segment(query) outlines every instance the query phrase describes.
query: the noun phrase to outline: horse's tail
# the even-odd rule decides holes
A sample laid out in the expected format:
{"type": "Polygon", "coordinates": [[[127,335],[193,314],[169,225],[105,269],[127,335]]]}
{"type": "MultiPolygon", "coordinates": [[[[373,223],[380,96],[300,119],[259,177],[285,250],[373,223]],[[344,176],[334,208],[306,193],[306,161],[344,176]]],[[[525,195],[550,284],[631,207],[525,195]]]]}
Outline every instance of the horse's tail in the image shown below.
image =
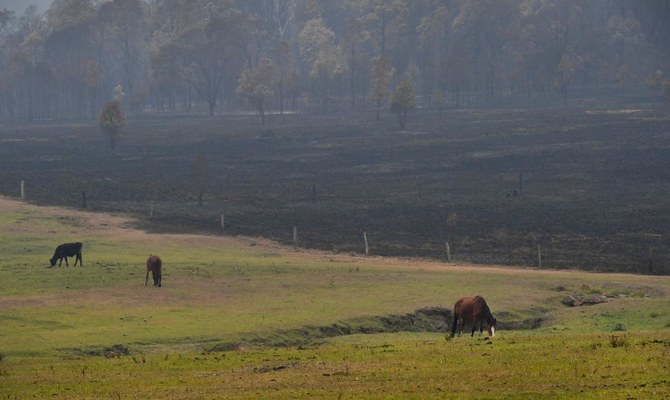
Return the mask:
{"type": "Polygon", "coordinates": [[[454,312],[452,324],[451,331],[451,337],[453,337],[455,336],[458,323],[458,315],[454,312]]]}

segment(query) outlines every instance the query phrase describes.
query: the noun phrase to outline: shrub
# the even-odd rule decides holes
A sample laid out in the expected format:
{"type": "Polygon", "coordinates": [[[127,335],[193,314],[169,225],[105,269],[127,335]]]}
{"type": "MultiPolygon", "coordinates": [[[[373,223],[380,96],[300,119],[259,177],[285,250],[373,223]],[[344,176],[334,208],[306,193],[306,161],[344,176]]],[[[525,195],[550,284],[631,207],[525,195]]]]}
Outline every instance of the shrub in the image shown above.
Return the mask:
{"type": "Polygon", "coordinates": [[[610,344],[612,348],[626,347],[624,348],[626,348],[630,346],[630,342],[628,336],[626,335],[612,335],[610,338],[610,344]]]}
{"type": "Polygon", "coordinates": [[[618,322],[614,325],[614,326],[612,330],[615,332],[622,332],[627,330],[627,328],[624,323],[618,322]]]}

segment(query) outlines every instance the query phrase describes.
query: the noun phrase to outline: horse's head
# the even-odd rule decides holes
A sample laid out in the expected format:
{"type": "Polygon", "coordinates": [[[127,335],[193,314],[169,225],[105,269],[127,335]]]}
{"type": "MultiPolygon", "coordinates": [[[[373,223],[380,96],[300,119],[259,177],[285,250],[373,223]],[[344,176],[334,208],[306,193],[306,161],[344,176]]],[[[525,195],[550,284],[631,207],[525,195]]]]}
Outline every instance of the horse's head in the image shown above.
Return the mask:
{"type": "Polygon", "coordinates": [[[53,267],[56,265],[57,258],[55,257],[54,257],[49,260],[50,262],[50,266],[53,267]]]}
{"type": "Polygon", "coordinates": [[[161,279],[162,275],[161,268],[154,268],[152,271],[152,275],[155,287],[160,287],[161,285],[161,279]]]}
{"type": "Polygon", "coordinates": [[[491,317],[492,318],[487,321],[487,330],[490,336],[493,337],[495,336],[496,325],[497,321],[495,318],[491,317]]]}

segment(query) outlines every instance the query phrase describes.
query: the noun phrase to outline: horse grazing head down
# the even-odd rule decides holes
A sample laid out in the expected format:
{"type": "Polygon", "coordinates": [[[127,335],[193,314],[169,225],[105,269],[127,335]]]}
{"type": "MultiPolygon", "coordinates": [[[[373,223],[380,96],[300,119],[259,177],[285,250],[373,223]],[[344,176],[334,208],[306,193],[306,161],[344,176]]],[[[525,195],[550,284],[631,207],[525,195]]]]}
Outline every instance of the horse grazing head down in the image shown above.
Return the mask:
{"type": "Polygon", "coordinates": [[[454,306],[452,328],[451,332],[452,338],[455,334],[458,326],[461,333],[466,323],[472,323],[472,331],[471,336],[473,336],[478,324],[479,324],[480,335],[482,333],[485,325],[489,335],[494,338],[497,320],[493,316],[484,298],[480,296],[474,296],[470,297],[464,297],[458,300],[454,306]]]}
{"type": "Polygon", "coordinates": [[[156,255],[150,255],[147,260],[146,263],[147,270],[145,280],[145,286],[147,286],[149,273],[151,271],[154,283],[154,287],[161,287],[162,269],[162,261],[160,257],[156,255]]]}

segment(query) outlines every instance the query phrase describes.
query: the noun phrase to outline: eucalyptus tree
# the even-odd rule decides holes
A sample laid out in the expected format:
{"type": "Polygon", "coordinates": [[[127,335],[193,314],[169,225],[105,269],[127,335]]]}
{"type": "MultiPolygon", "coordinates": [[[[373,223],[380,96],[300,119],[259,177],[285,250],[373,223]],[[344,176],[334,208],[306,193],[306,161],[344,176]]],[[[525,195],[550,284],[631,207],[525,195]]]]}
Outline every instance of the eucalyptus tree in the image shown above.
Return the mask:
{"type": "Polygon", "coordinates": [[[114,99],[104,104],[98,116],[98,121],[103,133],[108,138],[111,151],[115,149],[121,129],[126,125],[126,118],[122,110],[121,104],[125,95],[124,91],[119,84],[115,89],[114,99]]]}
{"type": "Polygon", "coordinates": [[[266,121],[265,114],[267,103],[274,94],[273,89],[275,73],[274,72],[274,65],[272,61],[268,59],[264,59],[255,68],[245,67],[239,80],[239,85],[237,89],[237,93],[246,98],[256,109],[261,119],[263,126],[266,121]]]}
{"type": "Polygon", "coordinates": [[[510,27],[515,25],[515,20],[518,16],[518,0],[463,0],[458,13],[456,14],[452,23],[453,37],[454,42],[464,44],[464,53],[470,74],[471,87],[477,95],[477,101],[483,95],[489,103],[496,95],[496,90],[502,77],[504,77],[504,58],[506,45],[512,39],[510,27]]]}
{"type": "Polygon", "coordinates": [[[447,61],[450,39],[449,35],[450,13],[446,6],[435,1],[433,12],[427,15],[423,15],[416,29],[418,36],[419,64],[419,68],[423,73],[424,79],[424,83],[421,89],[424,93],[432,95],[435,92],[442,92],[446,90],[447,84],[448,65],[447,61]]]}
{"type": "Polygon", "coordinates": [[[272,58],[275,66],[274,70],[275,74],[275,82],[277,87],[279,100],[279,107],[280,115],[283,115],[285,99],[287,92],[295,92],[295,88],[291,86],[296,84],[298,80],[292,79],[298,73],[297,68],[298,68],[296,58],[290,44],[286,41],[280,40],[276,45],[272,54],[272,58]]]}
{"type": "Polygon", "coordinates": [[[366,58],[363,45],[369,38],[369,32],[365,31],[362,24],[359,20],[352,18],[347,25],[346,29],[343,34],[342,46],[347,58],[349,73],[350,94],[352,107],[356,107],[356,98],[358,86],[360,65],[368,65],[369,54],[366,58]]]}
{"type": "Polygon", "coordinates": [[[52,78],[52,70],[44,60],[44,36],[47,29],[43,19],[37,12],[36,7],[29,7],[20,18],[16,18],[13,12],[5,10],[1,13],[0,40],[0,117],[4,115],[6,119],[15,120],[32,120],[38,118],[47,118],[52,111],[48,105],[52,104],[49,97],[52,78]]]}
{"type": "Polygon", "coordinates": [[[193,7],[192,1],[186,0],[154,0],[149,8],[148,23],[150,32],[148,36],[149,78],[149,84],[154,104],[157,108],[163,111],[167,109],[172,110],[176,109],[179,104],[187,108],[191,107],[190,85],[181,78],[178,66],[179,47],[178,42],[179,37],[187,30],[194,26],[206,16],[202,12],[204,7],[193,7]]]}
{"type": "Polygon", "coordinates": [[[350,11],[363,25],[369,33],[371,38],[375,41],[377,54],[385,54],[395,46],[398,42],[398,38],[407,33],[407,28],[406,21],[408,10],[409,0],[346,0],[346,6],[350,11]]]}
{"type": "Polygon", "coordinates": [[[387,100],[390,93],[390,86],[395,70],[387,56],[381,55],[372,59],[372,65],[370,73],[370,99],[376,104],[376,121],[380,121],[380,119],[382,104],[387,100]]]}
{"type": "Polygon", "coordinates": [[[393,94],[390,101],[390,111],[393,113],[398,115],[400,128],[405,130],[407,118],[410,111],[414,110],[416,107],[416,98],[414,90],[414,85],[410,79],[405,79],[400,82],[393,94]]]}
{"type": "Polygon", "coordinates": [[[301,55],[310,69],[309,76],[313,83],[313,91],[321,100],[321,106],[323,111],[327,111],[328,107],[332,81],[341,77],[346,71],[347,66],[343,52],[342,47],[335,43],[335,34],[326,24],[322,18],[315,18],[307,21],[298,35],[298,43],[301,55]]]}
{"type": "Polygon", "coordinates": [[[98,22],[106,28],[109,39],[107,43],[108,47],[105,52],[111,54],[106,59],[105,67],[108,69],[107,74],[111,85],[124,84],[131,110],[140,106],[142,102],[137,93],[138,84],[146,85],[147,79],[147,46],[146,39],[148,27],[145,6],[141,0],[112,0],[102,4],[98,11],[98,22]]]}
{"type": "Polygon", "coordinates": [[[73,117],[80,119],[87,115],[92,100],[87,86],[85,69],[88,61],[95,58],[91,39],[91,35],[95,14],[95,8],[92,0],[54,0],[47,13],[48,32],[44,43],[45,56],[49,65],[57,75],[57,80],[56,103],[60,108],[57,113],[63,116],[73,117]]]}
{"type": "Polygon", "coordinates": [[[208,105],[208,114],[212,116],[223,92],[224,81],[228,78],[238,76],[244,63],[244,41],[241,23],[245,18],[236,10],[226,10],[223,14],[209,18],[186,30],[177,38],[174,49],[176,53],[176,69],[181,78],[192,86],[198,94],[208,105]]]}

